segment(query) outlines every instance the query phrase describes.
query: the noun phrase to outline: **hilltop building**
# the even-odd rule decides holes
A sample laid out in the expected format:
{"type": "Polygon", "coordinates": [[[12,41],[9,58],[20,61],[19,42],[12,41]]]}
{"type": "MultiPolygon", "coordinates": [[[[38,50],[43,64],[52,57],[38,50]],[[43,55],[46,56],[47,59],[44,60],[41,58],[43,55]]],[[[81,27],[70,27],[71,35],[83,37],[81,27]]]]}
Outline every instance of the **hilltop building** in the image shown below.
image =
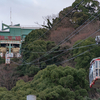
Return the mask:
{"type": "Polygon", "coordinates": [[[14,25],[7,25],[3,23],[2,24],[2,30],[0,32],[0,56],[6,58],[8,57],[6,56],[7,54],[11,56],[9,57],[20,57],[21,55],[20,49],[21,47],[22,41],[24,41],[26,35],[28,35],[32,30],[39,29],[39,27],[21,27],[20,24],[14,25]]]}

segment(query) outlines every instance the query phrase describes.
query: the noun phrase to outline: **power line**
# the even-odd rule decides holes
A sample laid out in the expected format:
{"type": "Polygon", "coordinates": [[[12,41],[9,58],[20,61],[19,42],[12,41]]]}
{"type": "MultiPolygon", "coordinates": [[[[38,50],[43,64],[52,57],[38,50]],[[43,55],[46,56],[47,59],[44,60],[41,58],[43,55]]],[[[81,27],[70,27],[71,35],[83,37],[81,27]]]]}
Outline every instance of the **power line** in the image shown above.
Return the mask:
{"type": "MultiPolygon", "coordinates": [[[[78,32],[76,32],[83,25],[91,19],[95,14],[90,17],[90,18],[87,19],[84,23],[69,35],[69,36],[72,35],[74,32],[76,32],[75,34],[71,37],[69,39],[72,38],[76,33],[80,32],[81,30],[84,29],[89,23],[99,16],[99,14],[82,28],[78,32]]],[[[53,57],[51,59],[58,57],[60,55],[63,53],[67,51],[62,52],[62,53],[53,57]]],[[[32,53],[48,53],[48,52],[32,52],[32,53]]],[[[55,51],[54,50],[50,52],[60,52],[60,50],[59,51],[55,51]]],[[[100,30],[99,30],[93,33],[93,34],[91,34],[91,36],[100,30]]],[[[81,43],[80,42],[72,47],[73,47],[81,43]]],[[[81,41],[81,42],[84,41],[85,39],[81,41]]],[[[87,38],[90,37],[90,36],[87,37],[86,40],[87,38]]],[[[59,43],[58,46],[62,41],[59,43]]],[[[49,60],[46,60],[46,61],[49,61],[49,60]]],[[[31,63],[35,61],[32,61],[31,63]]],[[[65,39],[63,41],[66,40],[65,39]]],[[[63,51],[62,49],[61,51],[63,51]]],[[[70,48],[69,49],[70,50],[70,48]]],[[[68,37],[67,37],[68,38],[68,37]]],[[[68,41],[68,40],[67,40],[68,41]]],[[[56,46],[57,47],[57,46],[56,46]]],[[[54,47],[55,48],[55,47],[54,47]]],[[[68,51],[68,50],[67,50],[68,51]]],[[[49,53],[50,54],[50,53],[49,53]]]]}
{"type": "MultiPolygon", "coordinates": [[[[94,46],[98,44],[90,44],[91,45],[81,46],[81,47],[76,47],[76,48],[69,48],[69,49],[67,49],[65,51],[74,50],[74,49],[80,49],[80,48],[84,48],[84,47],[90,47],[90,46],[94,46]]],[[[14,63],[16,63],[17,65],[28,65],[31,64],[31,62],[30,63],[25,63],[25,64],[19,64],[15,62],[14,63]]],[[[42,63],[42,62],[45,62],[48,61],[54,58],[54,57],[50,59],[40,62],[38,64],[42,63]]],[[[57,56],[58,56],[58,55],[57,56]]],[[[56,56],[55,56],[56,57],[56,56]]]]}
{"type": "MultiPolygon", "coordinates": [[[[99,29],[93,33],[86,38],[75,45],[72,47],[74,47],[79,44],[86,40],[86,39],[100,31],[100,29],[99,29]]],[[[47,61],[51,60],[52,59],[57,57],[63,53],[69,50],[76,49],[74,48],[70,48],[60,54],[55,56],[50,59],[44,61],[44,62],[47,61]]],[[[28,63],[26,64],[30,64],[34,61],[28,63]]],[[[42,60],[40,63],[43,62],[42,60]]],[[[80,47],[75,47],[78,48],[80,47]]],[[[93,45],[95,45],[94,43],[93,45]]],[[[83,45],[82,47],[84,47],[83,45]]]]}
{"type": "MultiPolygon", "coordinates": [[[[52,50],[51,52],[53,52],[52,50]]],[[[46,53],[48,53],[47,51],[46,53]]],[[[50,53],[49,52],[49,54],[50,54],[50,53]]],[[[38,57],[38,59],[39,59],[39,58],[38,57]]]]}
{"type": "MultiPolygon", "coordinates": [[[[37,39],[34,41],[34,42],[41,38],[43,36],[47,33],[55,26],[60,22],[67,16],[69,15],[67,14],[69,14],[82,3],[84,0],[83,0],[79,3],[71,10],[63,17],[56,23],[52,26],[53,27],[48,30],[37,39]]],[[[30,43],[30,45],[31,45],[31,44],[30,43]]]]}
{"type": "MultiPolygon", "coordinates": [[[[81,48],[89,46],[95,45],[97,44],[90,44],[92,45],[88,45],[79,47],[66,49],[62,50],[54,51],[54,53],[59,52],[63,52],[75,49],[81,48]]],[[[47,53],[45,52],[30,52],[32,53],[47,53]]],[[[31,51],[27,51],[29,52],[31,51]]]]}
{"type": "MultiPolygon", "coordinates": [[[[62,53],[51,58],[44,61],[39,62],[38,64],[42,64],[41,63],[49,61],[55,58],[56,58],[61,55],[67,51],[71,50],[78,49],[86,47],[94,46],[98,44],[90,44],[92,45],[80,46],[82,47],[70,48],[68,49],[63,51],[62,53]]],[[[36,64],[35,63],[35,65],[36,65],[36,64]]]]}
{"type": "Polygon", "coordinates": [[[92,49],[89,49],[79,54],[78,55],[67,60],[65,60],[61,62],[55,63],[57,65],[61,64],[74,59],[77,57],[78,57],[86,53],[92,49]]]}
{"type": "MultiPolygon", "coordinates": [[[[91,36],[95,34],[100,31],[100,29],[97,30],[98,30],[91,34],[91,35],[88,36],[89,36],[75,45],[73,47],[66,50],[63,50],[64,52],[61,53],[61,54],[57,55],[53,57],[51,59],[55,58],[62,54],[62,53],[64,53],[69,50],[78,49],[78,48],[88,47],[88,46],[96,45],[97,44],[87,45],[87,46],[76,47],[76,48],[73,48],[74,47],[81,43],[91,36]]],[[[49,61],[50,59],[43,61],[42,62],[49,61]]],[[[41,63],[41,62],[40,63],[41,63]]]]}
{"type": "MultiPolygon", "coordinates": [[[[81,56],[82,55],[91,50],[93,49],[89,49],[85,51],[71,58],[67,60],[61,61],[63,62],[56,63],[54,64],[58,65],[66,62],[76,58],[77,57],[81,56]]],[[[16,63],[17,65],[21,65],[23,64],[19,64],[15,62],[13,63],[16,63]]],[[[38,68],[40,67],[36,67],[34,68],[38,68]]]]}
{"type": "Polygon", "coordinates": [[[77,45],[72,46],[74,47],[86,40],[88,38],[100,31],[100,29],[99,29],[92,34],[86,38],[81,41],[82,42],[75,44],[77,45]]]}
{"type": "MultiPolygon", "coordinates": [[[[50,54],[52,52],[54,52],[54,49],[53,51],[45,52],[46,56],[47,55],[50,54]],[[47,52],[48,54],[46,54],[47,52]]],[[[65,39],[66,41],[66,38],[57,45],[59,45],[65,41],[66,43],[65,39]]],[[[83,23],[82,25],[86,23],[89,19],[93,17],[92,15],[88,20],[83,23]]],[[[44,57],[45,55],[43,56],[42,57],[35,60],[35,61],[44,57]]],[[[71,35],[76,31],[76,29],[74,32],[73,31],[71,35]]],[[[78,29],[81,27],[77,28],[78,29]]],[[[77,32],[78,33],[80,30],[77,32]]],[[[55,48],[58,46],[54,47],[55,48]]],[[[94,19],[93,18],[93,20],[94,20],[94,19]]],[[[82,29],[81,28],[81,30],[82,30],[82,29]]],[[[74,33],[74,35],[75,35],[75,34],[74,33]]],[[[73,37],[73,36],[72,35],[72,37],[73,37]]],[[[67,36],[67,38],[68,38],[68,37],[67,36]]]]}
{"type": "Polygon", "coordinates": [[[67,14],[69,14],[77,7],[85,0],[83,0],[79,3],[71,10],[62,18],[56,23],[52,26],[52,28],[50,29],[42,35],[40,37],[34,41],[34,42],[39,39],[49,31],[55,26],[60,22],[67,16],[69,15],[67,14]]]}
{"type": "MultiPolygon", "coordinates": [[[[61,44],[65,42],[66,38],[64,40],[60,42],[57,46],[54,47],[54,50],[47,52],[46,53],[46,54],[38,58],[31,62],[34,62],[41,59],[54,51],[56,48],[57,47],[61,44]]],[[[70,37],[69,39],[70,39],[83,29],[89,24],[96,18],[100,15],[99,13],[95,18],[94,18],[82,28],[77,32],[70,37]]],[[[67,39],[67,41],[68,41],[68,40],[67,39]]]]}
{"type": "MultiPolygon", "coordinates": [[[[80,31],[85,28],[85,26],[83,28],[80,27],[83,26],[85,23],[88,22],[95,14],[93,15],[85,21],[81,26],[78,27],[75,31],[72,32],[70,35],[65,38],[64,40],[61,41],[58,45],[59,45],[64,42],[63,41],[67,42],[65,40],[71,36],[73,33],[75,33],[74,35],[76,35],[77,33],[80,32],[80,31]],[[77,32],[76,31],[80,28],[82,28],[77,32]],[[76,32],[76,33],[75,33],[76,32]]],[[[39,52],[39,53],[48,53],[48,51],[47,52],[39,52]]],[[[94,20],[96,17],[98,17],[97,15],[92,21],[94,20]]],[[[27,50],[22,50],[22,51],[27,51],[27,50]]],[[[91,23],[88,23],[86,26],[91,23]]],[[[52,52],[56,52],[56,51],[52,51],[52,52]]],[[[28,52],[31,52],[28,50],[28,52]]],[[[38,53],[38,52],[35,52],[35,53],[38,53]]],[[[73,37],[73,36],[72,36],[73,37]]],[[[68,40],[67,40],[68,41],[68,40]]],[[[56,47],[56,46],[55,46],[56,47]]]]}

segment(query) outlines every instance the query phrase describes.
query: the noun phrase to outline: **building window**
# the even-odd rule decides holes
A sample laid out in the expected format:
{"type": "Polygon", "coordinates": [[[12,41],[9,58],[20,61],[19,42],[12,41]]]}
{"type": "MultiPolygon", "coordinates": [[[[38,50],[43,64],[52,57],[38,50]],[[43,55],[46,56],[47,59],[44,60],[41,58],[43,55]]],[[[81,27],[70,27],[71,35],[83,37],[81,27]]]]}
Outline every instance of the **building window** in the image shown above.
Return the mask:
{"type": "Polygon", "coordinates": [[[99,62],[99,69],[100,67],[100,60],[99,62]]]}
{"type": "Polygon", "coordinates": [[[97,69],[98,67],[98,61],[95,61],[95,65],[97,69]]]}
{"type": "Polygon", "coordinates": [[[98,69],[96,69],[96,76],[98,76],[98,69]]]}
{"type": "Polygon", "coordinates": [[[100,68],[99,70],[99,77],[100,75],[100,68]]]}

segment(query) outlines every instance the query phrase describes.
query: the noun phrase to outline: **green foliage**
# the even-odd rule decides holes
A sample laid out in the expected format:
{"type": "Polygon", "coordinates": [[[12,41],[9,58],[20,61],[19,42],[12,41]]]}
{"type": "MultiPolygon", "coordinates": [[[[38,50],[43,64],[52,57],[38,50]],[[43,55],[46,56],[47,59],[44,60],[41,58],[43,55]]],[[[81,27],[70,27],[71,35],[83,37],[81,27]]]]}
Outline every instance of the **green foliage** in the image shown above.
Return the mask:
{"type": "MultiPolygon", "coordinates": [[[[78,8],[77,6],[77,10],[81,11],[81,12],[93,14],[94,13],[97,11],[98,11],[99,7],[99,2],[96,0],[84,0],[84,2],[82,2],[79,6],[78,8]]],[[[78,3],[82,1],[80,0],[75,0],[75,1],[72,5],[72,7],[74,7],[78,4],[80,4],[78,3]]]]}
{"type": "MultiPolygon", "coordinates": [[[[23,65],[18,66],[17,69],[19,75],[21,76],[26,75],[30,76],[34,76],[34,79],[30,82],[25,83],[22,79],[17,82],[15,87],[13,87],[11,91],[9,91],[5,88],[0,87],[0,100],[26,100],[26,96],[30,94],[35,95],[37,96],[37,100],[91,100],[88,96],[89,87],[89,83],[87,79],[89,66],[89,62],[94,58],[99,56],[97,55],[100,55],[100,47],[96,46],[94,46],[83,48],[76,49],[71,52],[72,55],[75,56],[85,51],[85,50],[93,48],[93,49],[83,55],[80,56],[74,59],[76,63],[75,68],[72,68],[68,66],[64,67],[60,66],[58,67],[55,65],[50,65],[60,61],[61,57],[56,58],[49,61],[44,62],[44,60],[46,60],[50,59],[60,53],[61,52],[56,52],[50,53],[48,56],[48,51],[55,47],[55,43],[51,41],[46,40],[49,33],[45,35],[43,34],[48,30],[46,28],[34,30],[26,36],[25,40],[22,45],[23,65]],[[43,57],[44,58],[40,59],[39,59],[42,55],[43,57]],[[42,37],[39,39],[37,38],[42,37]]],[[[75,22],[75,28],[76,28],[84,23],[86,19],[90,17],[91,15],[95,13],[96,9],[95,9],[97,6],[97,10],[99,8],[98,1],[94,0],[83,0],[86,1],[77,7],[75,12],[71,13],[71,16],[65,16],[72,18],[72,22],[75,22]]],[[[43,26],[49,29],[51,29],[54,23],[56,23],[61,17],[67,13],[81,1],[82,0],[76,0],[72,5],[71,7],[66,8],[62,11],[59,14],[59,18],[53,19],[52,18],[53,22],[52,24],[48,18],[47,20],[47,26],[43,26]]],[[[90,38],[78,45],[78,47],[83,46],[89,45],[90,44],[94,44],[95,42],[93,38],[90,38]]],[[[57,51],[61,48],[57,46],[56,51],[57,51]]],[[[0,57],[0,64],[3,61],[0,57]]],[[[18,59],[13,59],[14,61],[18,61],[18,59]]],[[[76,44],[80,42],[80,40],[75,43],[76,44]]]]}
{"type": "MultiPolygon", "coordinates": [[[[53,25],[52,22],[51,23],[49,18],[45,19],[47,20],[47,25],[41,25],[44,27],[48,29],[51,29],[53,25]]],[[[54,20],[53,18],[52,20],[54,20]]]]}
{"type": "Polygon", "coordinates": [[[11,58],[11,60],[15,61],[13,62],[17,62],[22,59],[18,58],[11,58]]]}
{"type": "Polygon", "coordinates": [[[29,75],[27,76],[33,76],[41,69],[37,66],[31,65],[21,65],[17,67],[17,71],[19,72],[16,72],[20,75],[19,76],[29,75]]]}
{"type": "Polygon", "coordinates": [[[55,45],[55,43],[50,41],[38,40],[34,42],[32,44],[32,41],[30,46],[30,43],[24,47],[23,46],[23,50],[25,47],[26,51],[23,51],[23,58],[24,62],[22,63],[25,65],[20,66],[16,69],[18,69],[19,72],[20,70],[21,75],[26,75],[30,76],[34,75],[41,69],[45,68],[46,66],[47,65],[52,64],[58,62],[58,58],[52,59],[51,59],[51,58],[59,53],[60,52],[50,53],[49,55],[45,55],[49,53],[45,53],[54,47],[55,45]],[[45,62],[43,61],[48,59],[50,59],[52,60],[48,61],[45,62]],[[37,59],[41,57],[41,56],[43,56],[43,58],[41,59],[37,59]],[[31,63],[28,65],[24,63],[26,63],[31,63]],[[34,60],[36,60],[35,62],[34,64],[34,60]]]}
{"type": "MultiPolygon", "coordinates": [[[[91,15],[95,14],[96,17],[97,13],[99,13],[99,6],[100,8],[99,3],[97,0],[84,0],[76,9],[72,14],[71,18],[73,23],[76,25],[73,27],[77,28],[80,24],[81,26],[90,16],[91,18],[91,15]]],[[[75,1],[72,5],[72,7],[74,7],[80,3],[82,1],[80,0],[75,0],[75,1]]],[[[92,17],[90,20],[93,19],[92,17]]]]}
{"type": "Polygon", "coordinates": [[[47,30],[45,28],[42,28],[42,29],[36,29],[36,30],[31,31],[25,38],[25,41],[23,42],[23,46],[24,46],[30,42],[32,42],[38,39],[39,37],[42,36],[41,39],[46,39],[46,35],[43,35],[47,30]],[[42,35],[43,35],[43,36],[42,35]],[[28,43],[27,42],[28,42],[28,43]]]}
{"type": "Polygon", "coordinates": [[[0,57],[0,64],[5,63],[5,59],[0,57]]]}
{"type": "MultiPolygon", "coordinates": [[[[71,6],[66,8],[64,8],[61,12],[60,10],[59,17],[59,18],[63,18],[68,12],[72,10],[73,7],[71,6]]],[[[69,16],[69,15],[68,14],[68,16],[69,16]]]]}
{"type": "MultiPolygon", "coordinates": [[[[90,62],[92,59],[98,57],[100,54],[99,49],[100,51],[100,46],[96,45],[95,46],[91,46],[83,48],[81,48],[73,50],[73,56],[75,56],[87,50],[91,50],[86,53],[74,59],[76,60],[74,60],[76,63],[75,67],[79,69],[82,68],[86,69],[86,71],[88,71],[90,62]]],[[[94,38],[89,38],[83,42],[82,43],[78,45],[78,47],[83,46],[94,44],[95,42],[94,38]]],[[[75,44],[79,43],[81,41],[77,41],[75,44]]]]}
{"type": "MultiPolygon", "coordinates": [[[[72,6],[62,9],[64,10],[59,13],[59,18],[63,18],[63,16],[64,16],[68,13],[70,12],[70,14],[69,14],[65,17],[68,17],[73,24],[75,29],[79,27],[81,25],[82,25],[89,17],[91,21],[94,17],[90,18],[92,15],[97,16],[98,13],[100,13],[100,9],[99,11],[100,7],[99,2],[96,0],[83,0],[84,1],[82,2],[81,2],[82,0],[76,0],[75,0],[72,5],[72,6]],[[70,11],[74,8],[75,9],[71,12],[70,11]],[[82,3],[80,4],[80,2],[82,3]]],[[[94,20],[97,20],[99,18],[100,21],[100,17],[98,15],[97,19],[94,20]]]]}
{"type": "MultiPolygon", "coordinates": [[[[60,61],[59,57],[57,57],[53,59],[50,58],[52,58],[53,57],[60,53],[61,52],[51,52],[53,53],[48,54],[48,51],[52,50],[53,51],[53,49],[52,48],[56,46],[54,42],[50,41],[46,41],[42,39],[45,39],[45,36],[40,39],[36,40],[37,38],[38,37],[44,34],[43,32],[47,31],[45,30],[47,29],[37,29],[39,30],[34,30],[26,36],[25,40],[22,45],[22,50],[23,62],[22,60],[23,64],[23,65],[18,66],[17,69],[20,76],[26,75],[30,76],[34,76],[38,71],[44,68],[48,65],[50,65],[58,62],[59,61],[60,61]],[[41,57],[42,57],[42,59],[38,59],[41,57]],[[49,61],[46,61],[46,60],[48,60],[49,61]],[[51,59],[50,60],[47,59],[51,59]],[[46,62],[44,62],[45,60],[46,62]]],[[[59,45],[58,47],[56,47],[54,51],[56,51],[60,49],[59,45]]]]}
{"type": "Polygon", "coordinates": [[[85,97],[84,100],[94,100],[88,97],[85,97]]]}
{"type": "Polygon", "coordinates": [[[88,15],[83,12],[75,12],[73,15],[72,21],[79,25],[83,24],[88,18],[88,15]]]}
{"type": "Polygon", "coordinates": [[[25,83],[23,80],[20,80],[17,82],[15,87],[13,87],[11,91],[8,91],[4,88],[0,88],[0,100],[4,100],[5,97],[5,100],[22,100],[26,100],[26,96],[30,94],[32,95],[36,95],[37,99],[38,100],[83,100],[85,96],[88,96],[87,92],[88,90],[88,86],[86,88],[85,83],[86,81],[88,85],[88,82],[86,79],[86,72],[82,69],[78,70],[67,66],[65,67],[59,66],[58,68],[56,65],[49,65],[44,69],[38,72],[37,75],[35,75],[34,79],[30,82],[25,83]]]}

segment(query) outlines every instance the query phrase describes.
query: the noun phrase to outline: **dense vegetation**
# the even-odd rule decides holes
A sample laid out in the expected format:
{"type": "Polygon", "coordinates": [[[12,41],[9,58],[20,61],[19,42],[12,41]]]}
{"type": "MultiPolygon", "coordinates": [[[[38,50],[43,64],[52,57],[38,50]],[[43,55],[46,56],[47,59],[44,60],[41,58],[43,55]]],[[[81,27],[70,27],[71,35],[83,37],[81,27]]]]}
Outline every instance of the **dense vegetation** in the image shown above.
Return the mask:
{"type": "MultiPolygon", "coordinates": [[[[77,8],[76,5],[77,5],[83,0],[75,0],[75,1],[72,5],[72,6],[66,8],[62,11],[61,11],[59,15],[62,17],[63,16],[67,13],[74,7],[76,7],[68,16],[71,20],[71,21],[74,25],[75,28],[80,27],[78,26],[82,25],[89,17],[90,19],[91,20],[100,13],[100,12],[99,8],[100,10],[99,2],[96,0],[84,0],[84,2],[82,2],[77,8]],[[94,15],[92,18],[91,15],[94,15]]],[[[98,17],[99,19],[99,16],[98,17]]]]}
{"type": "Polygon", "coordinates": [[[46,39],[46,34],[43,38],[42,36],[42,39],[36,40],[38,35],[38,38],[40,34],[42,35],[44,31],[45,33],[45,29],[37,29],[39,30],[35,30],[31,32],[28,36],[26,36],[25,40],[22,46],[23,63],[23,64],[17,68],[20,75],[20,76],[25,75],[31,76],[35,75],[38,71],[44,68],[48,65],[50,65],[58,62],[64,59],[60,59],[62,58],[61,55],[55,58],[52,58],[55,56],[59,54],[60,53],[62,52],[58,50],[62,50],[60,48],[60,46],[54,47],[56,46],[54,42],[50,41],[47,41],[43,40],[45,36],[46,39]],[[55,52],[50,52],[53,51],[55,52]]]}
{"type": "Polygon", "coordinates": [[[4,63],[6,61],[4,59],[0,57],[0,64],[4,63]]]}
{"type": "MultiPolygon", "coordinates": [[[[77,47],[86,46],[88,47],[74,49],[66,52],[65,51],[68,47],[68,46],[63,47],[59,46],[57,46],[54,42],[49,40],[50,30],[48,33],[47,31],[52,28],[55,23],[64,16],[74,7],[82,0],[75,0],[75,1],[70,8],[69,6],[59,13],[59,18],[57,18],[53,19],[53,23],[52,24],[48,18],[47,21],[47,26],[44,26],[45,28],[34,30],[26,36],[25,40],[22,45],[21,51],[23,57],[21,61],[17,60],[21,63],[16,69],[17,69],[17,75],[21,76],[25,76],[26,75],[30,77],[33,77],[33,80],[29,82],[25,82],[22,80],[17,81],[16,86],[15,86],[9,91],[4,87],[0,87],[0,100],[26,100],[26,96],[30,94],[36,95],[37,96],[37,100],[91,100],[90,95],[95,94],[97,91],[96,89],[90,89],[89,87],[88,72],[90,61],[94,58],[99,57],[100,53],[100,47],[97,45],[93,45],[90,44],[95,44],[95,42],[94,38],[89,38],[82,42],[79,39],[73,46],[73,48],[77,47]],[[67,66],[65,67],[61,65],[57,66],[58,61],[59,63],[64,60],[68,57],[69,59],[74,57],[82,53],[87,50],[89,50],[87,52],[73,59],[68,62],[69,63],[73,64],[73,69],[72,66],[67,66]],[[76,46],[74,45],[79,44],[76,46]],[[89,46],[87,45],[91,45],[91,46],[89,46]],[[55,51],[53,52],[50,51],[55,51]]],[[[82,25],[85,21],[85,20],[91,16],[91,15],[99,13],[99,2],[95,0],[84,0],[84,3],[80,4],[72,13],[67,16],[65,16],[72,20],[72,24],[74,24],[76,29],[79,25],[82,25]]],[[[1,58],[0,57],[0,62],[2,62],[1,58]]],[[[98,88],[98,93],[100,91],[98,88]]]]}
{"type": "Polygon", "coordinates": [[[39,71],[37,75],[36,74],[33,80],[33,81],[25,83],[23,80],[19,80],[16,84],[16,86],[10,91],[8,91],[4,88],[0,88],[0,100],[8,100],[8,97],[11,100],[24,100],[26,99],[26,95],[31,94],[33,94],[37,96],[37,100],[84,100],[82,99],[86,96],[88,96],[88,92],[87,92],[89,88],[88,81],[86,79],[86,73],[84,69],[80,69],[78,70],[67,66],[65,67],[59,66],[58,68],[56,65],[52,65],[50,66],[49,66],[43,70],[39,71]]]}
{"type": "MultiPolygon", "coordinates": [[[[77,41],[74,45],[73,48],[77,44],[79,44],[75,47],[87,46],[87,47],[75,49],[71,51],[70,50],[70,55],[75,56],[76,56],[85,51],[88,50],[87,52],[80,56],[74,59],[75,60],[70,62],[72,63],[76,63],[75,66],[75,68],[67,67],[69,66],[64,67],[60,66],[58,67],[55,65],[48,66],[48,67],[43,70],[39,71],[35,76],[33,80],[33,81],[27,83],[23,82],[24,81],[18,81],[16,85],[11,91],[12,93],[12,91],[16,94],[19,90],[22,94],[23,92],[23,96],[20,96],[16,97],[16,98],[24,100],[27,94],[35,94],[38,98],[39,100],[43,99],[44,100],[66,100],[64,99],[71,100],[83,100],[83,99],[87,100],[91,100],[92,99],[88,98],[88,93],[92,93],[90,92],[95,90],[89,90],[88,74],[89,64],[92,59],[98,57],[99,54],[100,56],[100,51],[99,53],[100,47],[97,45],[96,45],[95,42],[94,38],[89,38],[82,42],[80,41],[82,40],[77,41]],[[20,82],[22,82],[23,85],[24,83],[23,88],[20,82]],[[94,46],[90,44],[95,44],[94,46]],[[22,91],[26,91],[25,93],[22,91]],[[18,85],[19,84],[21,85],[18,85]],[[18,98],[19,97],[21,98],[18,98]]],[[[34,68],[29,71],[35,71],[36,68],[39,69],[39,67],[34,65],[35,66],[29,66],[29,68],[34,68]]],[[[25,68],[24,66],[23,68],[25,68]]]]}
{"type": "Polygon", "coordinates": [[[89,62],[94,58],[99,57],[100,53],[99,50],[100,52],[100,46],[99,46],[95,44],[95,39],[93,38],[89,38],[87,39],[81,43],[80,42],[81,42],[81,40],[77,41],[74,45],[75,45],[78,44],[78,45],[78,47],[84,46],[88,46],[87,47],[76,49],[72,51],[72,55],[75,56],[87,50],[89,51],[87,52],[81,56],[80,56],[76,58],[75,59],[75,63],[76,61],[75,67],[78,69],[83,68],[87,70],[88,72],[90,62],[89,64],[89,62]],[[93,44],[94,44],[96,45],[92,45],[93,44]],[[80,43],[79,45],[78,42],[79,43],[80,43]]]}

